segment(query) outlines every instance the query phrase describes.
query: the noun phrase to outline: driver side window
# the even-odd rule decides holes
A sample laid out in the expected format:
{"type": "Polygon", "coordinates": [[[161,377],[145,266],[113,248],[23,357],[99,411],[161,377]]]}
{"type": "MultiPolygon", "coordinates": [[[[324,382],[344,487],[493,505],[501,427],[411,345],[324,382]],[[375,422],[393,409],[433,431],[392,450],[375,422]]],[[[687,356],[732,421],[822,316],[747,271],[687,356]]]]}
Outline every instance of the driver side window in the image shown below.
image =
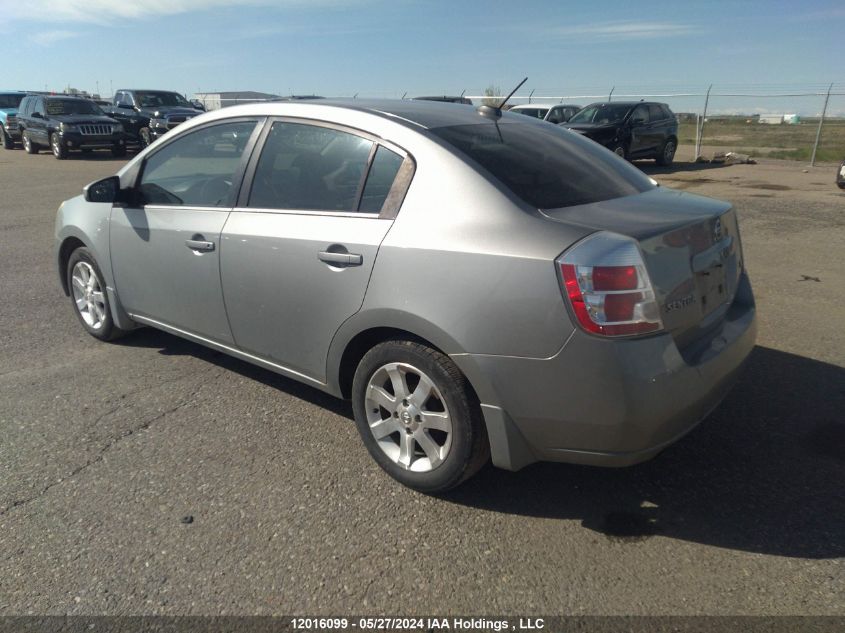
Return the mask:
{"type": "Polygon", "coordinates": [[[207,207],[230,207],[234,205],[235,188],[234,179],[240,165],[245,148],[256,125],[256,121],[240,121],[206,127],[187,134],[164,146],[146,160],[138,188],[142,204],[153,205],[207,207]]]}

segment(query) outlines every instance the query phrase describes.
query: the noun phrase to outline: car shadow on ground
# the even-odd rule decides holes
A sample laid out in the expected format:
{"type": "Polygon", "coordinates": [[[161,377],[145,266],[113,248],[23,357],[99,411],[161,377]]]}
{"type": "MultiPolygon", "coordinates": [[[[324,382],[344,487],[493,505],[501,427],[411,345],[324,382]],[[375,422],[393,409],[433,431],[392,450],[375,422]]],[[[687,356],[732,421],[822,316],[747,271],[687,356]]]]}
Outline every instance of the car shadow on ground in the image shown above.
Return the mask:
{"type": "MultiPolygon", "coordinates": [[[[614,469],[558,464],[534,464],[514,474],[489,466],[459,488],[441,496],[444,501],[494,512],[552,519],[579,520],[584,527],[619,542],[637,542],[657,535],[743,551],[800,558],[833,558],[845,555],[845,368],[764,347],[756,347],[739,381],[727,399],[694,431],[649,462],[632,467],[614,469]]],[[[164,355],[192,355],[351,419],[351,404],[302,384],[204,347],[149,328],[121,340],[121,344],[158,349],[164,355]]]]}
{"type": "Polygon", "coordinates": [[[499,512],[531,516],[580,520],[583,526],[618,541],[638,541],[657,535],[716,546],[771,555],[807,558],[832,558],[845,556],[845,368],[766,348],[756,347],[738,384],[721,406],[694,431],[650,462],[623,469],[590,468],[560,464],[537,464],[513,474],[490,467],[445,498],[453,502],[499,512]]]}
{"type": "Polygon", "coordinates": [[[158,349],[159,353],[166,356],[191,355],[243,376],[324,408],[340,416],[353,420],[351,403],[334,397],[315,388],[238,359],[229,355],[152,328],[142,328],[114,343],[126,346],[158,349]]]}

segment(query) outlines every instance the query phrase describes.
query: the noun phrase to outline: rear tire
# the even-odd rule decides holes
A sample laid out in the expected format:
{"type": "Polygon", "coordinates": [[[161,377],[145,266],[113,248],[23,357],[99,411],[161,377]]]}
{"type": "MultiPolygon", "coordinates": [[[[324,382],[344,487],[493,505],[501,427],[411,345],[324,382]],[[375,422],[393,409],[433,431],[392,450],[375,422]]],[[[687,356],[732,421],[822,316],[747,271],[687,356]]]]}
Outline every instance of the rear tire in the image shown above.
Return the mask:
{"type": "Polygon", "coordinates": [[[659,154],[656,158],[656,163],[661,166],[670,166],[673,162],[675,153],[677,149],[677,145],[675,139],[671,138],[666,140],[661,149],[659,154]]]}
{"type": "Polygon", "coordinates": [[[438,351],[416,342],[407,340],[390,340],[377,345],[364,355],[355,373],[352,388],[353,409],[358,430],[370,454],[383,470],[402,484],[425,493],[440,493],[455,487],[476,473],[489,459],[489,443],[479,406],[466,379],[449,357],[438,351]]]}
{"type": "Polygon", "coordinates": [[[68,261],[66,272],[66,279],[74,311],[81,324],[90,335],[102,341],[111,341],[125,335],[126,331],[117,327],[113,321],[104,278],[91,252],[86,247],[78,247],[71,255],[68,261]]]}
{"type": "Polygon", "coordinates": [[[50,144],[51,150],[55,158],[59,160],[67,159],[68,153],[67,147],[62,143],[58,134],[54,132],[50,136],[50,144]]]}
{"type": "Polygon", "coordinates": [[[32,142],[25,129],[22,133],[22,143],[25,151],[29,154],[38,154],[40,148],[36,143],[32,142]]]}
{"type": "Polygon", "coordinates": [[[9,150],[14,149],[15,145],[14,141],[5,130],[4,126],[0,125],[0,140],[2,143],[3,148],[9,150]]]}

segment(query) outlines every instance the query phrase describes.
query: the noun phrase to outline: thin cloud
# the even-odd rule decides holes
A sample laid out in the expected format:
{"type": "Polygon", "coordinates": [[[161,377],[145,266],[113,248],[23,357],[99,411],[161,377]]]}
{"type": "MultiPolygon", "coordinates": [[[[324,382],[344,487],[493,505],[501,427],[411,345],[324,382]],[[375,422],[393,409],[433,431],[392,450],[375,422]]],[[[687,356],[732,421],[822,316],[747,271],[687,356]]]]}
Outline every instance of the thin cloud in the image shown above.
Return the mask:
{"type": "Polygon", "coordinates": [[[57,42],[76,37],[82,34],[74,31],[62,30],[53,30],[51,31],[43,31],[31,35],[29,39],[36,44],[43,46],[49,46],[57,42]]]}
{"type": "Polygon", "coordinates": [[[111,0],[45,0],[37,3],[10,3],[5,9],[7,17],[37,21],[49,21],[54,22],[65,21],[103,24],[118,20],[137,19],[240,6],[285,8],[296,7],[310,8],[322,6],[341,6],[343,0],[133,0],[126,2],[111,0]]]}
{"type": "Polygon", "coordinates": [[[603,23],[576,25],[569,27],[554,28],[549,31],[551,35],[579,38],[596,38],[606,40],[644,40],[670,38],[683,36],[696,32],[692,25],[687,24],[667,22],[607,22],[603,23]]]}

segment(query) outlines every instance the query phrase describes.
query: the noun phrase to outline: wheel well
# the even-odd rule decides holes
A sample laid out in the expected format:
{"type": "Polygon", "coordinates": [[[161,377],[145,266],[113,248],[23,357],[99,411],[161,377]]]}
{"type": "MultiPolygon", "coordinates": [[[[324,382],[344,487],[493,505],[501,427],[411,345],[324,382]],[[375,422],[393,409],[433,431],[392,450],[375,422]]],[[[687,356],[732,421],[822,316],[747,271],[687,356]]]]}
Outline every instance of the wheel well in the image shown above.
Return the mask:
{"type": "Polygon", "coordinates": [[[69,295],[69,289],[67,283],[67,267],[70,256],[77,248],[86,246],[83,242],[77,238],[73,237],[69,237],[61,244],[59,252],[59,263],[60,279],[63,291],[67,295],[69,295]]]}
{"type": "Polygon", "coordinates": [[[396,328],[380,327],[363,331],[356,335],[347,345],[341,358],[339,370],[339,385],[342,395],[346,399],[351,398],[352,383],[356,369],[364,355],[371,349],[378,344],[391,339],[400,339],[413,340],[436,349],[439,349],[428,341],[409,332],[396,328]]]}

